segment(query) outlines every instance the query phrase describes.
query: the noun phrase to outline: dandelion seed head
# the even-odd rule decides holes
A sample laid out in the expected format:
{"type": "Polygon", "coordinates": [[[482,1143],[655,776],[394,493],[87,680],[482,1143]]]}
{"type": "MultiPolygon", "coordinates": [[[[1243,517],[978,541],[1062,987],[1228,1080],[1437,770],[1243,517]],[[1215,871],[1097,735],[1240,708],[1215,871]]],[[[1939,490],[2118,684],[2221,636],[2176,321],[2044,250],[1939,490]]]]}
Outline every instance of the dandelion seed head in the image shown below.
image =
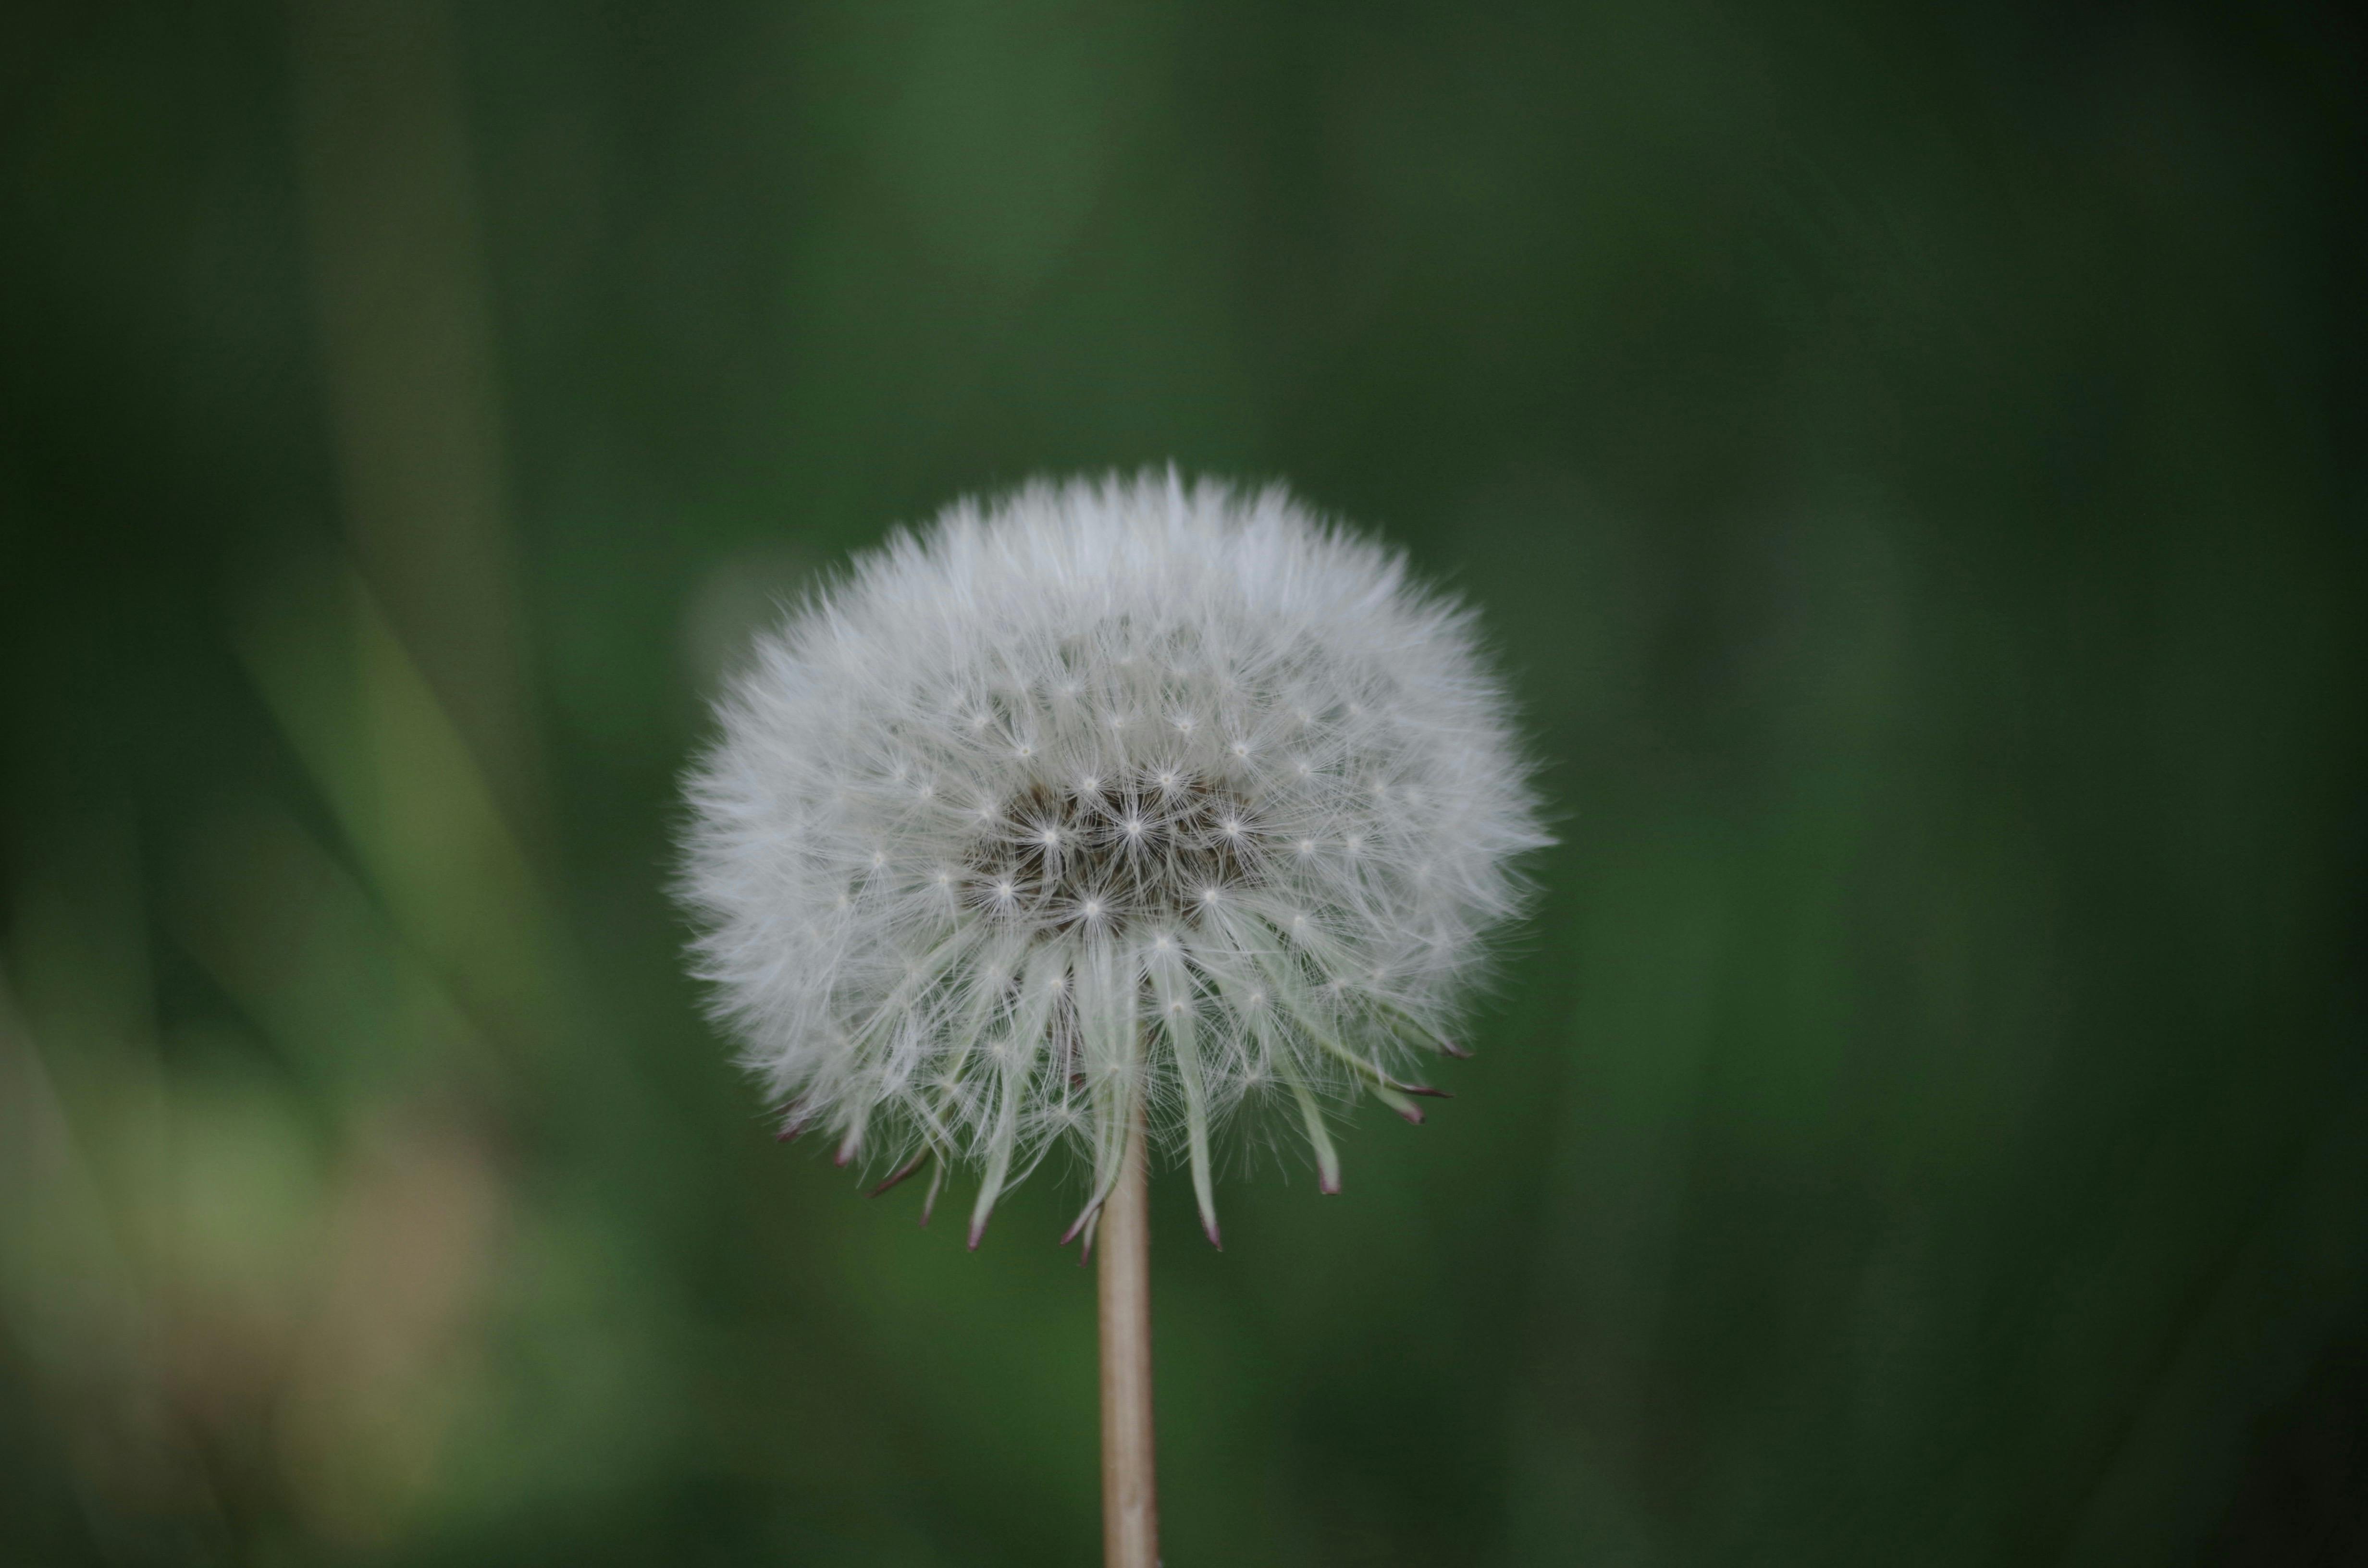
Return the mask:
{"type": "Polygon", "coordinates": [[[1172,474],[1032,485],[987,503],[963,502],[866,556],[770,633],[719,706],[721,734],[692,771],[679,890],[698,926],[693,961],[746,1064],[803,1125],[829,1126],[846,1151],[975,1159],[987,1172],[975,1229],[1001,1184],[1058,1141],[1073,1142],[1097,1171],[1112,1167],[1116,1096],[1144,1093],[1160,1136],[1190,1150],[1204,1213],[1209,1131],[1247,1102],[1270,1102],[1321,1127],[1312,1093],[1390,1085],[1410,1054],[1452,1019],[1497,928],[1524,903],[1517,858],[1545,841],[1502,693],[1475,651],[1470,612],[1412,582],[1400,557],[1312,515],[1282,491],[1183,483],[1172,474]]]}

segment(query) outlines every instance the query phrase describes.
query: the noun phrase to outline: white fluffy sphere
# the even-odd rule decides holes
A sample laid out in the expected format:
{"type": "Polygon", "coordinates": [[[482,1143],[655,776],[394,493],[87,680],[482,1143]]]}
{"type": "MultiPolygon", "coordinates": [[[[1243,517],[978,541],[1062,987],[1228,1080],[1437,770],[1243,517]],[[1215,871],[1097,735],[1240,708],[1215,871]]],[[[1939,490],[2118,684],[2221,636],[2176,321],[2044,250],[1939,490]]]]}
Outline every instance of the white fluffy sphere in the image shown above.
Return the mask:
{"type": "Polygon", "coordinates": [[[1002,1188],[1065,1133],[1082,1141],[1096,1173],[1084,1225],[1110,1187],[1137,1101],[1187,1156],[1212,1241],[1209,1131],[1248,1096],[1276,1096],[1300,1117],[1327,1191],[1338,1186],[1323,1096],[1368,1090],[1418,1121],[1405,1074],[1415,1051],[1455,1049],[1445,1032],[1491,928],[1521,903],[1511,858],[1544,842],[1502,693],[1475,651],[1470,612],[1408,581],[1402,558],[1313,517],[1279,487],[1250,494],[1204,481],[1188,489],[1170,474],[1030,486],[987,504],[958,503],[918,534],[897,534],[768,634],[720,705],[723,734],[691,775],[683,893],[698,922],[697,966],[750,1067],[785,1107],[785,1133],[825,1125],[839,1135],[841,1162],[877,1149],[906,1174],[968,1155],[985,1166],[972,1245],[1002,1188]]]}

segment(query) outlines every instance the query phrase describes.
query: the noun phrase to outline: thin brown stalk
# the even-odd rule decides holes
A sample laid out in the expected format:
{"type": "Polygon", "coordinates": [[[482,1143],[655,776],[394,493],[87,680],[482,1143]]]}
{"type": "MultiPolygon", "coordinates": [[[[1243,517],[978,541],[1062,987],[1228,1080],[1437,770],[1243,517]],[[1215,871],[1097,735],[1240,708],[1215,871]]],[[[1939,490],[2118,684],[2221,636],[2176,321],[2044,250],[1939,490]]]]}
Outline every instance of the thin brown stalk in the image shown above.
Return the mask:
{"type": "Polygon", "coordinates": [[[1133,1109],[1119,1176],[1099,1216],[1099,1293],[1102,1479],[1106,1568],[1158,1568],[1157,1523],[1155,1468],[1144,1108],[1138,1096],[1133,1109]]]}

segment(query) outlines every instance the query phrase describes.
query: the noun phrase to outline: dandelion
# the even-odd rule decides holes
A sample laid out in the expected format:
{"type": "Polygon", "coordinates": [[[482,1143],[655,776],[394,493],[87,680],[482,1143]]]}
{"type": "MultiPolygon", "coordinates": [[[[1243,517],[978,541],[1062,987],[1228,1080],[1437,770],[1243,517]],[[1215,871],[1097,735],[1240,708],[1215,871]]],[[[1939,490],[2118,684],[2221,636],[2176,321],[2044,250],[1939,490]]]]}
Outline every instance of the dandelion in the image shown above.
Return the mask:
{"type": "MultiPolygon", "coordinates": [[[[842,1163],[876,1158],[893,1184],[928,1170],[925,1219],[953,1164],[980,1168],[968,1239],[976,1247],[1000,1195],[1059,1143],[1076,1146],[1091,1176],[1070,1237],[1102,1238],[1106,1444],[1111,1422],[1111,1312],[1142,1316],[1141,1147],[1147,1134],[1181,1152],[1209,1241],[1220,1242],[1210,1153],[1219,1128],[1247,1108],[1272,1100],[1305,1132],[1323,1192],[1341,1187],[1326,1101],[1368,1093],[1417,1124],[1425,1053],[1464,1054],[1448,1031],[1493,928],[1522,903],[1512,858],[1544,841],[1502,695],[1477,654],[1469,611],[1410,581],[1402,558],[1312,516],[1282,491],[1183,483],[1169,474],[1031,485],[985,506],[967,501],[862,559],[769,636],[721,706],[722,737],[692,776],[683,892],[701,928],[694,952],[715,1010],[782,1111],[784,1136],[827,1128],[842,1163]]],[[[1149,1529],[1147,1336],[1142,1393],[1140,1531],[1149,1529]]]]}

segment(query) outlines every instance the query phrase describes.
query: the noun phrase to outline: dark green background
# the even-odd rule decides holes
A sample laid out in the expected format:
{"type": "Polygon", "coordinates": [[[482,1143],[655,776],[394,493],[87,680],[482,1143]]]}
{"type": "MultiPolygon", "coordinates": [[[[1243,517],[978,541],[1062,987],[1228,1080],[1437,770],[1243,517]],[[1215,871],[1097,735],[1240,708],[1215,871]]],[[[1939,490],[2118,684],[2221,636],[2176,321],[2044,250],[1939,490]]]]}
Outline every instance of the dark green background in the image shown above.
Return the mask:
{"type": "Polygon", "coordinates": [[[681,978],[665,880],[675,787],[717,671],[769,597],[963,492],[1111,464],[1275,478],[1381,532],[1480,604],[1532,728],[1562,844],[1439,1116],[1417,1131],[1371,1108],[1343,1132],[1347,1194],[1320,1202],[1300,1155],[1245,1153],[1221,1190],[1228,1251],[1200,1245],[1180,1183],[1155,1187],[1163,1504],[1172,1564],[2368,1562],[2368,1081],[2363,1081],[2362,34],[2329,12],[1735,5],[976,6],[558,4],[19,5],[0,14],[0,673],[6,939],[0,1006],[0,1560],[14,1563],[1086,1563],[1098,1543],[1090,1281],[1055,1247],[1073,1178],[1040,1173],[976,1253],[768,1131],[681,978]]]}

